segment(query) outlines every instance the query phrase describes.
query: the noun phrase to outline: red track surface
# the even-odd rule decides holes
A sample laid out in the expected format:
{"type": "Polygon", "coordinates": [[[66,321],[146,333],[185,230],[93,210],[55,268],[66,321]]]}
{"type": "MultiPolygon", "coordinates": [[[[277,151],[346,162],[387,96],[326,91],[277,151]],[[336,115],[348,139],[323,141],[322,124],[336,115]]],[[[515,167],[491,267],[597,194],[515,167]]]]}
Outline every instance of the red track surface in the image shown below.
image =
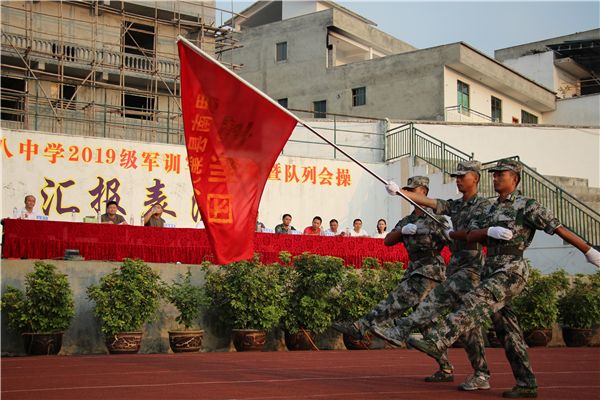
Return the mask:
{"type": "MultiPolygon", "coordinates": [[[[473,393],[459,392],[455,388],[470,372],[463,349],[451,349],[450,356],[456,367],[456,381],[452,383],[426,383],[421,379],[434,370],[434,364],[429,358],[413,350],[335,351],[305,352],[159,354],[148,355],[40,357],[2,358],[1,396],[3,400],[16,399],[103,399],[326,399],[501,399],[501,392],[513,386],[514,381],[502,349],[487,349],[487,356],[492,372],[492,390],[473,393]]],[[[529,351],[539,384],[539,399],[600,399],[600,348],[536,348],[529,351]]]]}

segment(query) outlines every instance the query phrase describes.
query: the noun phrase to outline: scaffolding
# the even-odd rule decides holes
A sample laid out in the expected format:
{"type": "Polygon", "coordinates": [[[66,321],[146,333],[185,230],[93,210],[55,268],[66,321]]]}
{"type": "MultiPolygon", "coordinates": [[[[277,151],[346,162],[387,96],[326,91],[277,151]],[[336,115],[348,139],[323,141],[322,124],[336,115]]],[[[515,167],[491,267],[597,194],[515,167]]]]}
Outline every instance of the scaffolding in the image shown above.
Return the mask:
{"type": "MultiPolygon", "coordinates": [[[[215,8],[215,2],[160,1],[154,2],[101,0],[97,1],[38,1],[2,2],[1,69],[1,126],[8,128],[125,139],[140,141],[183,144],[184,140],[181,114],[179,68],[176,44],[177,34],[185,37],[217,58],[237,45],[228,28],[215,25],[215,11],[229,12],[215,8]]],[[[230,68],[240,67],[229,63],[230,68]]]]}

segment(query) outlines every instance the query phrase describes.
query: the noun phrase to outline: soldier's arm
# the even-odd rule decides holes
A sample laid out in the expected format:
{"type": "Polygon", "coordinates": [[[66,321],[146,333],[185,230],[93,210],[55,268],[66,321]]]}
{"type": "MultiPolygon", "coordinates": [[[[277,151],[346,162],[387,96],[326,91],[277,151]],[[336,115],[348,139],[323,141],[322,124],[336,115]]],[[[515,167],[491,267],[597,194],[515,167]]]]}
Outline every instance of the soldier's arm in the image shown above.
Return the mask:
{"type": "Polygon", "coordinates": [[[412,200],[416,203],[423,207],[427,207],[435,209],[437,204],[437,203],[436,199],[431,199],[426,196],[419,193],[411,192],[404,190],[400,190],[402,194],[412,200]]]}
{"type": "Polygon", "coordinates": [[[556,234],[582,252],[585,256],[587,261],[600,268],[600,252],[588,245],[585,241],[563,226],[560,223],[553,215],[551,211],[543,207],[536,201],[529,201],[525,211],[525,216],[526,220],[537,228],[543,230],[549,234],[556,234]]]}
{"type": "Polygon", "coordinates": [[[392,246],[402,241],[402,234],[400,230],[393,230],[389,233],[388,233],[384,239],[384,245],[387,246],[392,246]]]}
{"type": "Polygon", "coordinates": [[[555,229],[554,233],[561,237],[565,241],[572,245],[585,254],[589,251],[591,247],[585,241],[575,234],[563,226],[561,225],[555,229]]]}
{"type": "Polygon", "coordinates": [[[451,231],[449,234],[450,238],[454,240],[460,240],[465,241],[467,240],[467,236],[469,232],[466,230],[459,230],[457,231],[451,231]]]}
{"type": "Polygon", "coordinates": [[[469,242],[482,242],[486,241],[488,228],[483,228],[485,229],[478,229],[469,231],[466,235],[466,241],[469,242]]]}

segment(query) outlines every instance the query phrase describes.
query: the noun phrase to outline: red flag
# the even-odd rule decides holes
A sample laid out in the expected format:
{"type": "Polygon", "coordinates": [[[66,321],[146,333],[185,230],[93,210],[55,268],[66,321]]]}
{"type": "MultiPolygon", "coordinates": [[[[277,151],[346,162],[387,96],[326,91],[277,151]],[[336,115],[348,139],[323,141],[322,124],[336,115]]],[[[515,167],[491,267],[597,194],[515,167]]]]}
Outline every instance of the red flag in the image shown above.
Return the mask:
{"type": "Polygon", "coordinates": [[[181,98],[188,162],[195,196],[217,263],[224,264],[253,257],[253,241],[260,199],[271,169],[297,122],[296,118],[250,85],[232,73],[211,57],[184,39],[178,41],[181,73],[181,98]]]}

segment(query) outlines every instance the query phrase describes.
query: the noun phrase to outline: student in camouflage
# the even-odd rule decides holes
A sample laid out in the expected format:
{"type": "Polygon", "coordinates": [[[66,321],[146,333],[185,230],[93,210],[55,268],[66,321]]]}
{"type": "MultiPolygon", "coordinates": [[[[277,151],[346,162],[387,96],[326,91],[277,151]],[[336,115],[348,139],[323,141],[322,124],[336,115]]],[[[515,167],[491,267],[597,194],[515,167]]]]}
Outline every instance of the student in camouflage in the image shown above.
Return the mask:
{"type": "MultiPolygon", "coordinates": [[[[447,280],[438,285],[418,306],[409,316],[397,320],[395,326],[385,330],[375,327],[372,332],[397,346],[405,342],[413,329],[424,330],[446,310],[454,308],[461,300],[462,296],[479,285],[481,268],[483,267],[484,257],[481,244],[466,242],[467,229],[470,221],[474,216],[481,213],[491,203],[487,199],[478,195],[477,188],[480,178],[481,162],[473,160],[458,163],[456,170],[452,175],[456,180],[457,189],[463,194],[462,198],[454,200],[431,199],[415,193],[403,192],[406,196],[421,206],[433,208],[438,215],[447,215],[451,218],[453,229],[446,233],[452,240],[450,247],[452,254],[447,270],[447,280]]],[[[463,334],[460,339],[463,344],[474,371],[458,389],[468,391],[489,389],[489,370],[485,357],[485,347],[481,331],[478,327],[463,334]]],[[[451,364],[445,354],[440,365],[448,365],[448,370],[441,369],[425,380],[431,382],[450,382],[454,380],[451,364]]],[[[392,181],[386,188],[390,194],[395,194],[398,189],[392,181]]]]}
{"type": "MultiPolygon", "coordinates": [[[[440,252],[446,244],[443,227],[426,215],[419,209],[415,209],[411,214],[400,220],[384,240],[385,246],[392,246],[402,241],[408,253],[410,262],[402,280],[394,290],[369,313],[357,321],[353,322],[339,322],[333,324],[333,328],[358,340],[362,339],[366,333],[374,326],[391,320],[417,304],[436,286],[445,279],[445,264],[440,252]]],[[[405,190],[417,192],[426,195],[428,191],[429,178],[420,176],[416,176],[409,179],[405,190]]]]}
{"type": "Polygon", "coordinates": [[[471,243],[484,242],[488,247],[480,285],[463,297],[462,304],[443,320],[438,320],[423,340],[409,339],[408,344],[438,360],[446,350],[463,333],[481,325],[490,313],[497,334],[504,345],[506,355],[517,383],[512,389],[503,393],[504,398],[537,398],[537,383],[529,361],[522,333],[510,305],[511,300],[522,292],[529,274],[528,265],[523,258],[523,253],[530,244],[536,230],[543,230],[549,234],[556,234],[583,252],[590,263],[600,267],[600,253],[588,245],[584,241],[561,225],[551,212],[534,199],[522,196],[516,188],[520,180],[522,166],[517,160],[502,160],[489,171],[494,173],[494,187],[499,197],[484,213],[470,222],[467,241],[471,243]]]}

